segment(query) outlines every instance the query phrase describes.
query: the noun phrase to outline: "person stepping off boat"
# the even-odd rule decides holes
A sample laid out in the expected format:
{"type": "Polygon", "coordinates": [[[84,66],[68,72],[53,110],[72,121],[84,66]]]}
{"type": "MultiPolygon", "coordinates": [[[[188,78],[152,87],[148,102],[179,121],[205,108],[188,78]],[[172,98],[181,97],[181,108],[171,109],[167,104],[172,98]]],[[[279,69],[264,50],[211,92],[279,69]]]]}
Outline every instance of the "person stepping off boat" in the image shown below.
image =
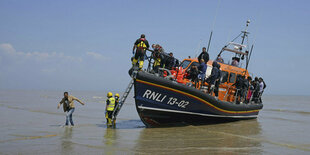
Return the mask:
{"type": "Polygon", "coordinates": [[[60,102],[57,107],[57,109],[59,109],[61,105],[62,104],[63,104],[63,108],[64,112],[67,112],[66,117],[66,121],[65,125],[67,126],[69,123],[70,120],[71,126],[75,126],[74,125],[72,117],[73,113],[75,110],[74,100],[75,101],[76,101],[83,105],[85,105],[82,101],[77,98],[73,96],[69,96],[68,92],[64,92],[64,97],[60,102]]]}

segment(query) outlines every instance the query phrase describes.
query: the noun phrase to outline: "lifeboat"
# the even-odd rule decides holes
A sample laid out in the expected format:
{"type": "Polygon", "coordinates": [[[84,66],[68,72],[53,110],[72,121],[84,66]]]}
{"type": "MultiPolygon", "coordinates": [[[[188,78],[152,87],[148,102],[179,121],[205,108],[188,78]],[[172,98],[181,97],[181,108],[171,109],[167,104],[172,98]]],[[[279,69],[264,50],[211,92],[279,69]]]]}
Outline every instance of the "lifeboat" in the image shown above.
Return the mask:
{"type": "MultiPolygon", "coordinates": [[[[197,58],[192,58],[184,59],[181,64],[173,69],[173,70],[161,69],[161,73],[156,74],[149,72],[150,68],[145,71],[134,71],[132,75],[134,82],[134,95],[137,112],[143,123],[148,127],[174,126],[183,125],[197,125],[249,119],[254,119],[258,117],[259,112],[263,107],[263,103],[256,103],[251,101],[246,103],[241,103],[238,97],[238,90],[234,84],[238,77],[242,76],[246,78],[250,76],[247,68],[249,63],[253,47],[249,51],[243,43],[248,34],[248,31],[242,31],[240,36],[242,36],[242,40],[241,44],[235,43],[234,40],[223,47],[215,60],[210,60],[207,63],[206,80],[210,76],[212,69],[212,63],[215,61],[220,65],[221,74],[218,97],[215,96],[214,93],[210,92],[210,85],[204,80],[200,80],[194,82],[187,78],[187,75],[192,66],[198,66],[199,64],[197,58]],[[230,61],[224,62],[221,56],[225,54],[232,55],[230,61]]],[[[247,92],[245,96],[249,96],[247,92]]]]}

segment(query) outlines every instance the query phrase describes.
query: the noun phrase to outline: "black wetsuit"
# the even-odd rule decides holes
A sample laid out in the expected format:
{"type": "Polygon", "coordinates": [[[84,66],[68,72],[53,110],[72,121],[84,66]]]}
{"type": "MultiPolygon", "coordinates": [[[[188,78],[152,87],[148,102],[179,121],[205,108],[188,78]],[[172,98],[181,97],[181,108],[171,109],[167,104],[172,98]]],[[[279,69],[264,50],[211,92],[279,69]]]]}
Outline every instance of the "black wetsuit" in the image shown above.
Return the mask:
{"type": "MultiPolygon", "coordinates": [[[[135,59],[144,60],[145,50],[143,47],[137,47],[135,54],[135,59]]],[[[146,50],[147,49],[149,48],[149,44],[147,40],[143,38],[140,38],[136,40],[135,45],[138,46],[141,42],[142,40],[146,46],[146,50]]]]}

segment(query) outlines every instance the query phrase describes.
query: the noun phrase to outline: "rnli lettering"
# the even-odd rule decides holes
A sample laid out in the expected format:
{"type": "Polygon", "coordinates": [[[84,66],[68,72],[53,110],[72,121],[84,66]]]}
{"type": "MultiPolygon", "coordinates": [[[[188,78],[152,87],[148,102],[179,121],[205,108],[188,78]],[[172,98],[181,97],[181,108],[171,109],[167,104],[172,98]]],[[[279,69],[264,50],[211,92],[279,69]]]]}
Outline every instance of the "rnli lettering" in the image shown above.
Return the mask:
{"type": "Polygon", "coordinates": [[[150,100],[156,101],[161,103],[164,102],[169,105],[174,106],[178,106],[180,108],[186,108],[186,106],[190,104],[189,101],[181,100],[176,99],[178,98],[172,97],[167,97],[167,95],[163,95],[163,94],[152,91],[147,89],[144,93],[142,97],[145,98],[149,99],[150,100]],[[166,97],[168,100],[165,101],[166,97]]]}
{"type": "Polygon", "coordinates": [[[164,96],[160,93],[153,92],[150,90],[146,90],[144,94],[143,95],[144,99],[145,98],[159,102],[163,102],[164,100],[167,96],[168,95],[164,95],[164,96]]]}

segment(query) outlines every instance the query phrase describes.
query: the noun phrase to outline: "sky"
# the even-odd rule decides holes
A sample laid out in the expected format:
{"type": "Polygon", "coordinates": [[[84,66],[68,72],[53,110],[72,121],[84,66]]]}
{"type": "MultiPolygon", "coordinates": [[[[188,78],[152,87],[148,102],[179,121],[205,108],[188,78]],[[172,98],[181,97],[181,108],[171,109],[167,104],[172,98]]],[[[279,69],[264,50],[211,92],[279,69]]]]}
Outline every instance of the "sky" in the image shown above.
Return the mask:
{"type": "Polygon", "coordinates": [[[143,32],[150,44],[161,44],[166,52],[173,52],[175,57],[181,60],[189,56],[193,57],[198,54],[203,46],[207,46],[210,32],[214,31],[209,52],[210,58],[214,59],[224,45],[240,33],[245,27],[245,23],[249,18],[251,22],[248,29],[250,45],[255,44],[249,68],[249,70],[254,76],[263,77],[267,85],[266,93],[277,95],[310,95],[309,71],[310,61],[310,53],[307,45],[309,41],[310,14],[309,7],[310,1],[304,0],[268,0],[263,1],[253,0],[195,0],[191,1],[185,0],[159,0],[153,1],[131,0],[96,1],[68,0],[29,0],[25,1],[15,0],[0,0],[0,90],[53,90],[66,91],[77,90],[100,91],[124,91],[130,81],[127,70],[131,67],[132,45],[139,37],[143,32]]]}

